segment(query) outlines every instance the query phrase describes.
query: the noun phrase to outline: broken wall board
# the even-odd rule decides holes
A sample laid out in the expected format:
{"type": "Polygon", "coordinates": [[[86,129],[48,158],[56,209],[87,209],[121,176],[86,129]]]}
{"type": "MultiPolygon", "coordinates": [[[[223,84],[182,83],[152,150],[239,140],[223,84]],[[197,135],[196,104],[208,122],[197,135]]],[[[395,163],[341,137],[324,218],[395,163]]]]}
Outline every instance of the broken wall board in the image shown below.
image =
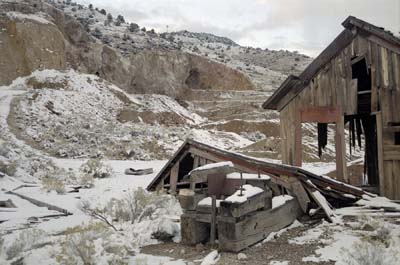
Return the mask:
{"type": "Polygon", "coordinates": [[[247,199],[245,202],[239,203],[234,203],[225,201],[221,201],[220,206],[221,217],[222,216],[235,217],[237,218],[266,207],[268,204],[266,203],[267,199],[272,199],[272,198],[267,192],[263,191],[263,192],[247,199]]]}
{"type": "Polygon", "coordinates": [[[264,239],[272,232],[278,231],[294,222],[301,212],[301,211],[296,199],[288,200],[283,205],[269,210],[259,211],[250,215],[243,220],[236,223],[232,222],[232,218],[218,217],[218,230],[219,246],[220,250],[227,251],[238,252],[264,239]]]}
{"type": "Polygon", "coordinates": [[[197,220],[194,216],[186,214],[182,214],[184,215],[181,215],[181,233],[182,241],[180,241],[184,244],[191,245],[195,245],[199,243],[201,243],[208,239],[209,236],[208,225],[205,223],[197,221],[197,220]]]}

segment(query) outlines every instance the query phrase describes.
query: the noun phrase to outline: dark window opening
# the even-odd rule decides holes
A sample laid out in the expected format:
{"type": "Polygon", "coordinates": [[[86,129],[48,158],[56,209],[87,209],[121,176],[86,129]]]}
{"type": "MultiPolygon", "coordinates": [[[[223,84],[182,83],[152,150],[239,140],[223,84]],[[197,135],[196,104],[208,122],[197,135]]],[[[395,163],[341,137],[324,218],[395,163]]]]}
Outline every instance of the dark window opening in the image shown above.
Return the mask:
{"type": "Polygon", "coordinates": [[[189,154],[188,154],[180,161],[179,165],[179,169],[178,182],[182,180],[184,176],[188,175],[189,173],[193,168],[194,162],[194,158],[189,154]]]}
{"type": "Polygon", "coordinates": [[[396,145],[400,145],[400,132],[395,132],[394,137],[394,144],[396,145]]]}
{"type": "Polygon", "coordinates": [[[355,57],[352,61],[352,78],[357,80],[358,104],[358,114],[363,114],[371,112],[371,77],[370,70],[368,66],[364,57],[355,57]]]}

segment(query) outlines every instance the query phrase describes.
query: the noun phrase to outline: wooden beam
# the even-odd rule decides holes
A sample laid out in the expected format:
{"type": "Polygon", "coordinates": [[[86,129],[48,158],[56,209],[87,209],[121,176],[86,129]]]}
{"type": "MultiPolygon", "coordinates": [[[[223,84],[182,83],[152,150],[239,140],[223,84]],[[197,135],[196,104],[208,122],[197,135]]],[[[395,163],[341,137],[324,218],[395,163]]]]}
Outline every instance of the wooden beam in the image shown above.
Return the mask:
{"type": "Polygon", "coordinates": [[[400,160],[400,145],[383,145],[383,160],[400,160]]]}
{"type": "Polygon", "coordinates": [[[382,121],[382,114],[383,113],[379,112],[376,115],[377,135],[377,150],[378,162],[379,182],[379,191],[381,196],[385,196],[385,182],[384,173],[383,152],[383,142],[382,121]]]}
{"type": "Polygon", "coordinates": [[[383,127],[383,130],[386,132],[400,132],[400,126],[387,126],[383,127]]]}
{"type": "Polygon", "coordinates": [[[339,121],[340,120],[341,112],[339,108],[335,107],[307,107],[301,110],[301,121],[304,122],[310,122],[329,123],[335,123],[339,121]]]}
{"type": "Polygon", "coordinates": [[[345,143],[344,124],[344,118],[341,114],[339,121],[336,124],[335,142],[336,162],[336,168],[337,176],[338,180],[343,181],[348,183],[347,167],[346,162],[346,147],[345,143]]]}
{"type": "Polygon", "coordinates": [[[172,168],[170,174],[170,192],[171,194],[175,194],[176,192],[177,183],[178,179],[179,169],[180,162],[178,161],[172,168]]]}
{"type": "Polygon", "coordinates": [[[194,155],[193,169],[194,169],[200,166],[200,157],[196,155],[194,155]]]}
{"type": "Polygon", "coordinates": [[[308,204],[311,202],[308,195],[303,186],[301,182],[298,178],[291,177],[289,180],[290,183],[292,188],[291,190],[293,193],[293,194],[297,199],[301,208],[304,213],[307,213],[308,209],[308,204]]]}
{"type": "Polygon", "coordinates": [[[211,220],[210,233],[210,243],[213,244],[215,243],[216,235],[216,196],[214,195],[212,195],[211,216],[211,220]]]}
{"type": "Polygon", "coordinates": [[[234,164],[236,168],[245,172],[252,173],[256,173],[260,172],[260,174],[266,174],[271,177],[272,181],[273,182],[286,188],[290,188],[290,185],[283,179],[274,175],[293,175],[293,173],[289,171],[285,171],[273,168],[267,169],[261,167],[257,167],[256,163],[247,162],[244,160],[236,159],[229,157],[225,157],[221,155],[209,153],[206,152],[193,147],[191,147],[190,150],[191,153],[201,156],[207,156],[209,160],[211,160],[215,162],[230,161],[234,164]]]}
{"type": "Polygon", "coordinates": [[[371,42],[375,43],[388,49],[393,50],[391,51],[398,53],[396,54],[400,54],[400,47],[389,42],[385,40],[374,35],[370,35],[368,38],[371,42]]]}
{"type": "Polygon", "coordinates": [[[301,114],[300,112],[296,112],[295,117],[295,161],[294,165],[300,167],[302,166],[302,137],[301,118],[301,114]]]}

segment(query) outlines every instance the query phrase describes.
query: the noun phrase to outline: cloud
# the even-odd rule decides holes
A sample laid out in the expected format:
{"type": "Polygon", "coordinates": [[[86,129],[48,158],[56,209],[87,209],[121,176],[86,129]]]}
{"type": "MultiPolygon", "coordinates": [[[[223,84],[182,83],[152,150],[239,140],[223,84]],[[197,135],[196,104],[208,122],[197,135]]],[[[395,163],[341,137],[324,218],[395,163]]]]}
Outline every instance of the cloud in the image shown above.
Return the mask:
{"type": "MultiPolygon", "coordinates": [[[[161,0],[103,0],[92,0],[91,2],[94,6],[104,8],[109,11],[124,15],[126,19],[137,23],[148,28],[154,28],[158,31],[165,31],[168,25],[169,30],[186,30],[198,32],[206,32],[228,37],[243,45],[249,45],[263,48],[296,50],[315,56],[339,34],[342,29],[341,22],[349,15],[353,15],[376,25],[383,26],[396,33],[400,31],[400,0],[394,0],[289,0],[251,0],[247,1],[237,0],[171,0],[167,1],[161,0]]],[[[88,4],[88,0],[79,1],[88,4]]]]}

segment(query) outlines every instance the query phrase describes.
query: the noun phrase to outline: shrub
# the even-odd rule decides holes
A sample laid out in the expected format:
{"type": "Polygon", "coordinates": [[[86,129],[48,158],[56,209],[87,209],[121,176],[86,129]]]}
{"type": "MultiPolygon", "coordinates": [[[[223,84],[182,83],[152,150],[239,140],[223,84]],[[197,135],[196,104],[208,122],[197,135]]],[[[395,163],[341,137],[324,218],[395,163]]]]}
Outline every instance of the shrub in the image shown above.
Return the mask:
{"type": "Polygon", "coordinates": [[[123,257],[127,255],[126,249],[123,245],[115,243],[112,237],[113,233],[105,224],[98,222],[83,226],[75,226],[64,231],[65,238],[60,241],[60,252],[55,257],[58,263],[67,265],[71,264],[105,264],[104,259],[106,259],[108,264],[127,264],[123,257]]]}
{"type": "Polygon", "coordinates": [[[373,219],[370,217],[361,217],[361,225],[354,228],[363,230],[366,235],[359,241],[353,244],[352,248],[342,250],[343,256],[343,260],[345,264],[354,265],[391,265],[398,264],[397,262],[400,258],[400,246],[398,240],[393,238],[390,228],[378,218],[373,219]]]}
{"type": "Polygon", "coordinates": [[[90,175],[94,178],[103,178],[110,177],[112,173],[112,171],[111,167],[105,164],[98,158],[92,158],[94,159],[90,159],[85,163],[81,166],[80,170],[83,174],[87,174],[90,175]]]}
{"type": "Polygon", "coordinates": [[[14,176],[17,171],[17,165],[16,161],[13,161],[9,163],[1,161],[0,162],[0,171],[8,175],[9,176],[14,176]]]}
{"type": "Polygon", "coordinates": [[[84,232],[76,234],[67,236],[61,244],[61,253],[55,258],[59,264],[80,264],[79,260],[84,264],[95,264],[94,256],[96,253],[95,245],[93,239],[89,233],[84,232]]]}
{"type": "Polygon", "coordinates": [[[92,34],[95,38],[100,39],[102,38],[102,33],[99,28],[95,28],[95,29],[92,34]]]}
{"type": "Polygon", "coordinates": [[[84,187],[82,188],[90,188],[94,187],[94,179],[92,175],[88,174],[81,174],[80,178],[78,180],[78,184],[82,186],[84,187]]]}
{"type": "Polygon", "coordinates": [[[345,264],[352,265],[396,265],[399,257],[399,250],[395,248],[388,248],[383,244],[379,242],[375,241],[362,240],[353,244],[352,248],[348,250],[343,250],[343,260],[345,264]]]}
{"type": "Polygon", "coordinates": [[[6,255],[8,260],[12,259],[18,256],[24,251],[28,250],[29,249],[39,241],[42,237],[44,233],[44,231],[37,229],[29,229],[21,232],[20,233],[17,239],[8,247],[6,251],[6,255]]]}
{"type": "Polygon", "coordinates": [[[116,20],[121,23],[125,23],[125,20],[123,16],[122,15],[118,15],[116,20]]]}
{"type": "Polygon", "coordinates": [[[110,24],[113,20],[113,17],[110,12],[107,16],[107,20],[110,24]]]}
{"type": "Polygon", "coordinates": [[[138,32],[139,30],[139,25],[135,23],[130,23],[129,28],[128,28],[130,32],[138,32]]]}
{"type": "Polygon", "coordinates": [[[65,185],[63,181],[54,177],[43,177],[41,181],[44,189],[48,192],[53,191],[53,190],[57,192],[57,194],[65,194],[66,190],[65,189],[65,185]]]}

